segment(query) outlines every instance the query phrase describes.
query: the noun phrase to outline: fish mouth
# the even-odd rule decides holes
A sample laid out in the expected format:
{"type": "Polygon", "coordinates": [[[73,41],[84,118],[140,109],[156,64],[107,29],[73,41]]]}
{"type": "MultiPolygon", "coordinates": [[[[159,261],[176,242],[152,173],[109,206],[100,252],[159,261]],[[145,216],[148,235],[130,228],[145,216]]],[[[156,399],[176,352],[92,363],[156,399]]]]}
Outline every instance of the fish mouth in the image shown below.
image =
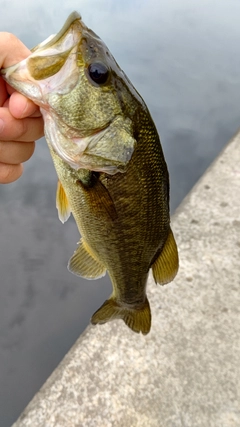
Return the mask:
{"type": "Polygon", "coordinates": [[[70,14],[62,28],[56,35],[52,35],[32,49],[29,57],[7,68],[0,70],[0,75],[15,89],[30,99],[38,105],[44,108],[47,104],[46,95],[51,90],[55,89],[60,93],[65,93],[72,89],[78,80],[78,76],[76,60],[76,55],[78,52],[78,46],[81,39],[84,26],[79,13],[75,11],[70,14]],[[71,75],[71,79],[67,79],[67,75],[71,75]]]}
{"type": "Polygon", "coordinates": [[[45,40],[30,50],[33,53],[37,51],[39,52],[42,50],[46,51],[45,50],[52,47],[58,43],[65,35],[69,30],[69,29],[75,21],[81,21],[81,16],[77,11],[73,11],[69,16],[61,29],[56,35],[52,35],[50,36],[45,40]]]}

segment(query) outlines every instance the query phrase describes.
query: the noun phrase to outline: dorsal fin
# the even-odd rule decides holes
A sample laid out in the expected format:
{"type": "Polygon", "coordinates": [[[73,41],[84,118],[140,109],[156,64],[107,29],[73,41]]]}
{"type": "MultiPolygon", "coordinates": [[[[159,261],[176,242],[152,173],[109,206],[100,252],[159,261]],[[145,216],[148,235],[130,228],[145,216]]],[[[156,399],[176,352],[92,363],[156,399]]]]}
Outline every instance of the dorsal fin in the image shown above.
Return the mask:
{"type": "Polygon", "coordinates": [[[70,259],[68,264],[68,268],[70,272],[79,276],[83,277],[87,279],[97,279],[104,276],[106,272],[106,268],[94,257],[90,248],[85,241],[81,238],[79,246],[70,259]]]}
{"type": "Polygon", "coordinates": [[[172,281],[177,274],[179,261],[178,260],[178,252],[176,243],[171,229],[170,229],[168,237],[160,254],[156,260],[151,267],[152,267],[153,276],[156,283],[163,285],[168,283],[172,281]]]}
{"type": "Polygon", "coordinates": [[[58,215],[60,220],[62,223],[66,222],[71,214],[71,210],[70,205],[67,198],[65,191],[60,181],[58,181],[56,195],[56,206],[58,211],[58,215]]]}

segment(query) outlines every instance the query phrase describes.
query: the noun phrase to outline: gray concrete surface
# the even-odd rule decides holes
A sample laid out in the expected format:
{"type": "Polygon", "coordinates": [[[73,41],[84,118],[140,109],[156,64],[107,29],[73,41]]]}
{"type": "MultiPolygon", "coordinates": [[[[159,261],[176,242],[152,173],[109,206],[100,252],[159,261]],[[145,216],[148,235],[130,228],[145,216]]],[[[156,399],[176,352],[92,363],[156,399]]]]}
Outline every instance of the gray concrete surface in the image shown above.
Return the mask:
{"type": "Polygon", "coordinates": [[[193,189],[175,214],[172,222],[180,254],[180,271],[174,283],[161,287],[154,284],[149,277],[148,293],[152,311],[153,323],[151,333],[145,337],[133,333],[120,321],[96,327],[88,327],[20,417],[13,427],[35,426],[40,427],[86,427],[136,427],[240,427],[240,421],[240,134],[237,134],[193,189]]]}

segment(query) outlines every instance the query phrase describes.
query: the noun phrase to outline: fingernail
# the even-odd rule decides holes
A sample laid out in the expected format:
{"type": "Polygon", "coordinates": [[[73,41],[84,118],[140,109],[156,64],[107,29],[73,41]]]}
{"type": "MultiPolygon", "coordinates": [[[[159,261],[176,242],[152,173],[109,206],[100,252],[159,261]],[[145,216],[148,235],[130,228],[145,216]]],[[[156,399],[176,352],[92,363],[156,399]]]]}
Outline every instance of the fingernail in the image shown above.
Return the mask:
{"type": "Polygon", "coordinates": [[[5,123],[4,122],[1,118],[0,120],[0,133],[3,131],[5,123]]]}

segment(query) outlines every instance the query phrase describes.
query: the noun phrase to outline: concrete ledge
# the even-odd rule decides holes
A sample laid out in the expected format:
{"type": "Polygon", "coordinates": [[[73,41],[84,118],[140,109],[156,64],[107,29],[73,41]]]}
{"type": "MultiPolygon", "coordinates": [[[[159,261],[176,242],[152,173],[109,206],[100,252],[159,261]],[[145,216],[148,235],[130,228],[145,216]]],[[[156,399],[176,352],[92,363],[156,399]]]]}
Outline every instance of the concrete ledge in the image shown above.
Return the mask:
{"type": "Polygon", "coordinates": [[[37,426],[42,427],[114,426],[133,427],[219,427],[240,427],[240,216],[240,134],[237,134],[197,184],[175,214],[172,223],[179,248],[181,267],[175,282],[164,287],[158,287],[149,279],[148,292],[153,318],[152,332],[146,337],[132,333],[120,320],[98,327],[88,327],[20,417],[13,427],[37,426]]]}

